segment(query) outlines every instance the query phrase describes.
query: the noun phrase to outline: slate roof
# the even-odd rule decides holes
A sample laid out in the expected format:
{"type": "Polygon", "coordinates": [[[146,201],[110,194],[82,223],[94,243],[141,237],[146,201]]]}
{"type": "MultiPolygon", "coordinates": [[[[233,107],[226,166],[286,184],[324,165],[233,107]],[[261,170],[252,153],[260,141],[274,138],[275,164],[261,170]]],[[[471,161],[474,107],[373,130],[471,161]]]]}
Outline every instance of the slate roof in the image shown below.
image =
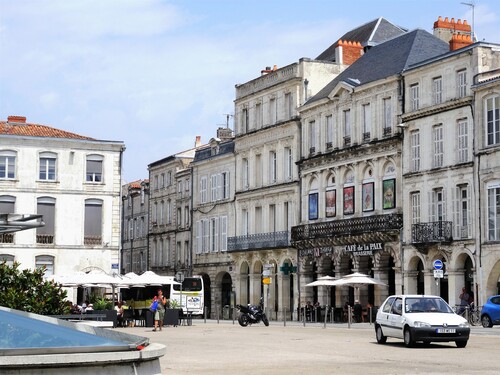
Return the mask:
{"type": "Polygon", "coordinates": [[[222,155],[234,152],[234,140],[228,140],[219,144],[219,153],[215,155],[212,155],[212,149],[209,144],[205,147],[197,149],[195,155],[194,162],[196,162],[208,159],[222,155]]]}
{"type": "MultiPolygon", "coordinates": [[[[348,41],[357,41],[364,47],[369,47],[377,45],[400,35],[404,34],[407,30],[393,24],[384,18],[380,17],[345,33],[339,40],[348,41]]],[[[335,50],[338,40],[320,54],[315,60],[331,61],[335,61],[335,50]]]]}
{"type": "Polygon", "coordinates": [[[96,139],[58,129],[48,126],[38,124],[26,123],[18,124],[20,123],[10,123],[6,121],[0,121],[0,135],[5,135],[24,136],[35,137],[58,138],[72,139],[89,140],[96,140],[96,139]]]}
{"type": "Polygon", "coordinates": [[[449,52],[449,44],[445,42],[426,31],[421,29],[416,29],[372,48],[368,51],[321,90],[314,96],[308,100],[307,104],[327,97],[340,82],[345,82],[351,86],[355,87],[392,76],[400,73],[412,65],[435,57],[449,52]]]}

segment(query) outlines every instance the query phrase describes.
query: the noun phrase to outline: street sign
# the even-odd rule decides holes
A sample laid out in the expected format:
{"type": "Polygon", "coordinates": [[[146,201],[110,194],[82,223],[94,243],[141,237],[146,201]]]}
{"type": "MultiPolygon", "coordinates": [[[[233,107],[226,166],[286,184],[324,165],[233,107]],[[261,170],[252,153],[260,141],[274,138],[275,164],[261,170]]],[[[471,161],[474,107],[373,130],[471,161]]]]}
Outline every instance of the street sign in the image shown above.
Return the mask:
{"type": "Polygon", "coordinates": [[[440,259],[436,259],[435,261],[434,259],[433,265],[435,270],[442,270],[443,268],[443,263],[440,259]]]}
{"type": "Polygon", "coordinates": [[[181,272],[177,272],[175,278],[178,282],[183,282],[184,278],[184,274],[181,272]]]}
{"type": "Polygon", "coordinates": [[[263,277],[267,278],[265,277],[270,277],[271,273],[270,270],[266,269],[267,270],[264,270],[262,274],[263,276],[263,277]]]}
{"type": "Polygon", "coordinates": [[[434,278],[443,278],[444,276],[444,271],[441,269],[435,269],[434,272],[434,278]]]}

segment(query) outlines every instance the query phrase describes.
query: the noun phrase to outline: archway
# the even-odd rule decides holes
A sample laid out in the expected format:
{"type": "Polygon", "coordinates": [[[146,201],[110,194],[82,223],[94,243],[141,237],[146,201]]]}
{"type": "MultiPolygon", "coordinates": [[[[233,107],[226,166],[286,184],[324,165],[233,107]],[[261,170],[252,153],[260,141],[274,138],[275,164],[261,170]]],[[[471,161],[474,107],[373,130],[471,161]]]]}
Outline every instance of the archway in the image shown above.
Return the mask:
{"type": "Polygon", "coordinates": [[[210,317],[211,315],[210,316],[212,309],[212,299],[211,286],[211,282],[210,278],[208,274],[202,274],[202,277],[204,285],[204,297],[205,311],[207,316],[210,317]]]}

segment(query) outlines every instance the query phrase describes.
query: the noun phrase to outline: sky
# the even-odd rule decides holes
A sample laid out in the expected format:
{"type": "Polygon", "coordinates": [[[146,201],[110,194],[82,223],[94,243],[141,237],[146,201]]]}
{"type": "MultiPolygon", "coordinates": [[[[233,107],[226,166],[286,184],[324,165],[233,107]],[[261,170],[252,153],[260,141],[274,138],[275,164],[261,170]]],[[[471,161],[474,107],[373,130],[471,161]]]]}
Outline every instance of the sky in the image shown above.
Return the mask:
{"type": "MultiPolygon", "coordinates": [[[[197,135],[205,144],[216,135],[217,127],[226,126],[227,114],[234,114],[235,85],[257,78],[266,66],[283,66],[296,62],[302,57],[315,58],[347,31],[380,17],[410,30],[419,28],[432,32],[433,24],[439,16],[465,20],[472,24],[472,8],[458,0],[353,0],[348,2],[331,0],[70,0],[0,0],[0,120],[6,120],[9,115],[26,116],[28,122],[49,126],[102,140],[123,141],[125,145],[123,176],[124,183],[149,177],[147,166],[155,161],[193,147],[197,135]]],[[[500,3],[496,0],[474,0],[474,28],[477,39],[500,44],[500,3]]]]}

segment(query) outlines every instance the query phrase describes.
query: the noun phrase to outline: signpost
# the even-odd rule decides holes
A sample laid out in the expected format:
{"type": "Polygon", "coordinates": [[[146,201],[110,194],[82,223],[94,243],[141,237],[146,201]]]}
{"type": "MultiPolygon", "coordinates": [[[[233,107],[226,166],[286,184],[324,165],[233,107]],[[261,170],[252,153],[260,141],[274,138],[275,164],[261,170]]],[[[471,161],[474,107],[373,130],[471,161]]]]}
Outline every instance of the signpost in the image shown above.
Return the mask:
{"type": "Polygon", "coordinates": [[[444,266],[443,262],[439,259],[435,259],[433,263],[434,271],[434,277],[436,281],[436,285],[439,286],[439,282],[444,276],[444,272],[443,268],[444,266]]]}

